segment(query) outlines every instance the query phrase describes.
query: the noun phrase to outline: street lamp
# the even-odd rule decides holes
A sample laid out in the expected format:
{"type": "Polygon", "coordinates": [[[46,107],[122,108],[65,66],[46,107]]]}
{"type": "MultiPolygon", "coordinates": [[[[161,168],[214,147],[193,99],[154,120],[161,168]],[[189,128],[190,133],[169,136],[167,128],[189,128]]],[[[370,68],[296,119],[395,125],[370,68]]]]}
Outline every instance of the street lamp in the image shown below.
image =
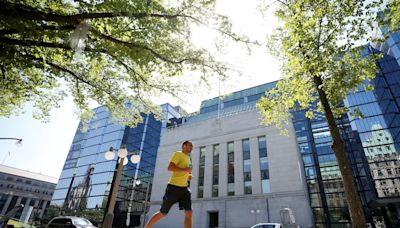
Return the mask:
{"type": "MultiPolygon", "coordinates": [[[[117,171],[114,182],[112,188],[111,195],[108,208],[107,207],[107,212],[103,223],[103,227],[106,228],[112,228],[114,214],[113,213],[119,188],[120,181],[123,168],[124,165],[128,164],[128,160],[126,157],[128,156],[128,152],[125,145],[122,145],[120,149],[119,149],[117,153],[119,158],[117,171]]],[[[110,147],[109,152],[108,150],[105,154],[105,158],[108,160],[113,160],[115,156],[115,151],[113,147],[110,147]]],[[[134,155],[131,156],[131,161],[132,163],[136,163],[140,160],[140,156],[134,154],[134,155]]]]}
{"type": "Polygon", "coordinates": [[[22,139],[18,138],[0,138],[0,140],[15,140],[18,142],[14,143],[19,147],[23,146],[22,145],[22,139]]]}
{"type": "Polygon", "coordinates": [[[128,227],[130,224],[130,216],[132,204],[135,188],[135,187],[140,185],[141,183],[141,181],[139,180],[134,180],[132,189],[130,197],[130,199],[127,211],[126,226],[128,227]]]}
{"type": "Polygon", "coordinates": [[[260,211],[259,209],[254,209],[256,210],[251,209],[250,212],[252,214],[254,214],[254,224],[258,223],[257,222],[257,214],[261,212],[260,211]]]}

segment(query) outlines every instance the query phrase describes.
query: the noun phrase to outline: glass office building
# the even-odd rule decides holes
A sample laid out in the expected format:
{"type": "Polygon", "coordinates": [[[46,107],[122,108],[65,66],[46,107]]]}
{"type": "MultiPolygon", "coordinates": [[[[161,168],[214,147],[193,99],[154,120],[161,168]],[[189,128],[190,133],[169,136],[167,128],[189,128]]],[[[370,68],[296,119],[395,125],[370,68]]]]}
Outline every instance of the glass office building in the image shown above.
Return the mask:
{"type": "MultiPolygon", "coordinates": [[[[104,106],[94,109],[96,116],[90,123],[90,129],[86,132],[81,132],[78,127],[51,202],[52,206],[59,208],[67,214],[79,213],[90,217],[100,223],[107,207],[111,185],[114,179],[117,162],[117,156],[111,161],[106,160],[104,154],[111,147],[118,149],[125,144],[129,152],[136,151],[141,157],[140,163],[134,164],[130,162],[124,167],[114,212],[114,225],[118,227],[124,227],[127,222],[131,227],[140,224],[143,213],[150,198],[151,188],[157,152],[162,132],[168,122],[156,120],[153,114],[142,114],[143,121],[134,128],[112,124],[110,113],[104,106]]],[[[181,117],[175,108],[168,104],[161,105],[163,111],[162,120],[181,117]]]]}
{"type": "MultiPolygon", "coordinates": [[[[357,92],[349,94],[343,103],[353,111],[357,108],[362,112],[363,118],[347,115],[337,121],[343,139],[344,139],[348,157],[353,169],[353,174],[356,180],[357,188],[368,222],[377,224],[385,223],[387,227],[400,227],[400,156],[400,74],[399,59],[400,37],[399,33],[390,33],[388,41],[384,45],[369,46],[363,51],[364,56],[374,52],[382,52],[385,56],[376,63],[380,71],[371,83],[374,87],[374,91],[366,91],[361,88],[357,92]]],[[[323,114],[318,115],[312,120],[306,119],[303,111],[293,112],[293,121],[307,179],[310,199],[315,221],[317,227],[348,227],[350,220],[350,216],[348,212],[341,176],[334,154],[330,147],[332,143],[327,123],[323,114]]]]}

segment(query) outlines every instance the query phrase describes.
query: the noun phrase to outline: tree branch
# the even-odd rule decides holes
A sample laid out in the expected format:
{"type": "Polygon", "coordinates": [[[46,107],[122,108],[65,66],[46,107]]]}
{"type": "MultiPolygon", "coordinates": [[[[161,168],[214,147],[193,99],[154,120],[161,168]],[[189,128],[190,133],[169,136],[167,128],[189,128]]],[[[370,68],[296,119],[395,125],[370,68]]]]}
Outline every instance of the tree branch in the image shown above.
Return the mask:
{"type": "Polygon", "coordinates": [[[100,32],[93,29],[89,30],[94,33],[96,35],[104,39],[112,42],[118,44],[128,47],[137,49],[141,49],[146,51],[150,53],[157,58],[169,63],[178,64],[180,64],[190,59],[188,58],[176,61],[169,59],[162,55],[158,53],[152,49],[144,45],[132,43],[116,39],[116,38],[100,33],[100,32]]]}
{"type": "Polygon", "coordinates": [[[21,40],[8,38],[4,37],[0,37],[0,43],[8,45],[14,45],[25,46],[29,47],[34,46],[46,47],[55,48],[60,48],[68,50],[72,50],[72,48],[67,45],[60,43],[52,43],[39,41],[27,40],[21,40]]]}
{"type": "Polygon", "coordinates": [[[83,13],[71,15],[62,15],[53,13],[49,13],[41,11],[37,9],[26,5],[20,4],[13,4],[1,1],[0,2],[0,14],[8,17],[17,18],[22,18],[26,20],[33,20],[50,21],[62,23],[67,23],[78,24],[81,20],[86,19],[105,18],[124,17],[128,17],[138,19],[149,17],[153,17],[167,19],[175,19],[179,17],[183,17],[185,15],[174,14],[176,15],[171,15],[152,13],[145,13],[115,12],[103,12],[83,13]]]}

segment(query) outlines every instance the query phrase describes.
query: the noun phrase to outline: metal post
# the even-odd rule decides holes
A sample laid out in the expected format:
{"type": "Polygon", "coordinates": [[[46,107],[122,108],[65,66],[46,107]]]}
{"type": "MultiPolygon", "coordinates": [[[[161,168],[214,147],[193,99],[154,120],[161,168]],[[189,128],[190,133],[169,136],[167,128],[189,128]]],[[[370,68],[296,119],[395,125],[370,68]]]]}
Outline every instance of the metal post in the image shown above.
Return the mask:
{"type": "Polygon", "coordinates": [[[120,159],[115,180],[114,184],[112,187],[111,197],[110,199],[109,206],[107,209],[107,213],[104,220],[103,227],[106,228],[112,228],[113,220],[113,213],[119,188],[120,181],[123,168],[123,163],[125,158],[120,158],[120,159]]]}
{"type": "MultiPolygon", "coordinates": [[[[135,176],[134,177],[132,191],[130,196],[130,200],[128,206],[127,211],[126,226],[128,227],[130,224],[130,218],[132,203],[137,180],[140,166],[141,160],[136,164],[135,176]]],[[[144,142],[146,137],[148,124],[149,118],[149,114],[147,114],[144,123],[144,128],[141,143],[139,151],[139,157],[141,158],[144,145],[144,142]]]]}
{"type": "Polygon", "coordinates": [[[141,227],[144,227],[145,226],[146,218],[145,219],[147,212],[146,212],[148,201],[148,196],[150,185],[152,183],[148,182],[147,181],[147,186],[148,184],[146,192],[145,201],[143,216],[143,222],[141,223],[141,227]]]}
{"type": "Polygon", "coordinates": [[[0,138],[0,140],[17,140],[18,142],[22,142],[22,139],[18,138],[0,138]]]}

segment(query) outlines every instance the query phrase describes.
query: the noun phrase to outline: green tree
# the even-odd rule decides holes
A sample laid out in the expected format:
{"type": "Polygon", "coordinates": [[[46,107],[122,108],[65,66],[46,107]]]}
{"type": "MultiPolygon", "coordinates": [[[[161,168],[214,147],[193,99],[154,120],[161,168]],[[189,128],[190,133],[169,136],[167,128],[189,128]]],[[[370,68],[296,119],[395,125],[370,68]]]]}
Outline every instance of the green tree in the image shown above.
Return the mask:
{"type": "Polygon", "coordinates": [[[290,110],[307,110],[306,114],[307,118],[313,118],[314,112],[323,112],[326,117],[333,142],[332,149],[334,151],[343,180],[346,197],[348,204],[353,227],[358,228],[366,228],[366,223],[362,206],[357,191],[350,164],[346,156],[344,144],[334,119],[349,111],[343,104],[343,100],[349,92],[355,92],[360,86],[371,89],[368,85],[362,82],[373,79],[378,71],[375,62],[379,56],[371,55],[364,58],[360,51],[366,47],[357,46],[367,40],[372,23],[380,3],[375,1],[339,0],[280,0],[275,13],[282,23],[269,38],[268,43],[271,52],[277,55],[283,62],[282,71],[284,75],[275,88],[267,92],[266,97],[261,99],[257,105],[263,117],[263,123],[267,125],[274,124],[287,133],[284,128],[291,120],[290,110]],[[314,102],[318,102],[317,108],[312,109],[314,102]]]}
{"type": "Polygon", "coordinates": [[[387,13],[386,18],[388,22],[388,26],[389,30],[393,31],[397,31],[400,29],[399,24],[400,26],[400,1],[392,0],[394,1],[389,2],[387,6],[388,11],[387,9],[388,15],[387,13]]]}
{"type": "Polygon", "coordinates": [[[141,112],[149,113],[157,110],[157,106],[150,101],[152,97],[165,93],[175,95],[186,90],[174,79],[188,71],[200,72],[204,81],[211,76],[224,77],[227,67],[211,55],[208,51],[194,47],[189,39],[193,25],[206,26],[217,31],[226,38],[249,43],[247,38],[233,33],[228,18],[215,12],[215,0],[180,0],[176,1],[148,0],[139,1],[125,0],[100,1],[96,0],[36,0],[5,0],[0,2],[0,116],[8,117],[22,112],[28,101],[35,108],[34,117],[45,121],[49,120],[49,111],[58,106],[65,96],[72,95],[80,118],[86,121],[94,116],[88,105],[93,102],[104,105],[111,111],[116,122],[133,127],[142,120],[141,112]],[[126,101],[135,105],[125,106],[126,101]]]}

